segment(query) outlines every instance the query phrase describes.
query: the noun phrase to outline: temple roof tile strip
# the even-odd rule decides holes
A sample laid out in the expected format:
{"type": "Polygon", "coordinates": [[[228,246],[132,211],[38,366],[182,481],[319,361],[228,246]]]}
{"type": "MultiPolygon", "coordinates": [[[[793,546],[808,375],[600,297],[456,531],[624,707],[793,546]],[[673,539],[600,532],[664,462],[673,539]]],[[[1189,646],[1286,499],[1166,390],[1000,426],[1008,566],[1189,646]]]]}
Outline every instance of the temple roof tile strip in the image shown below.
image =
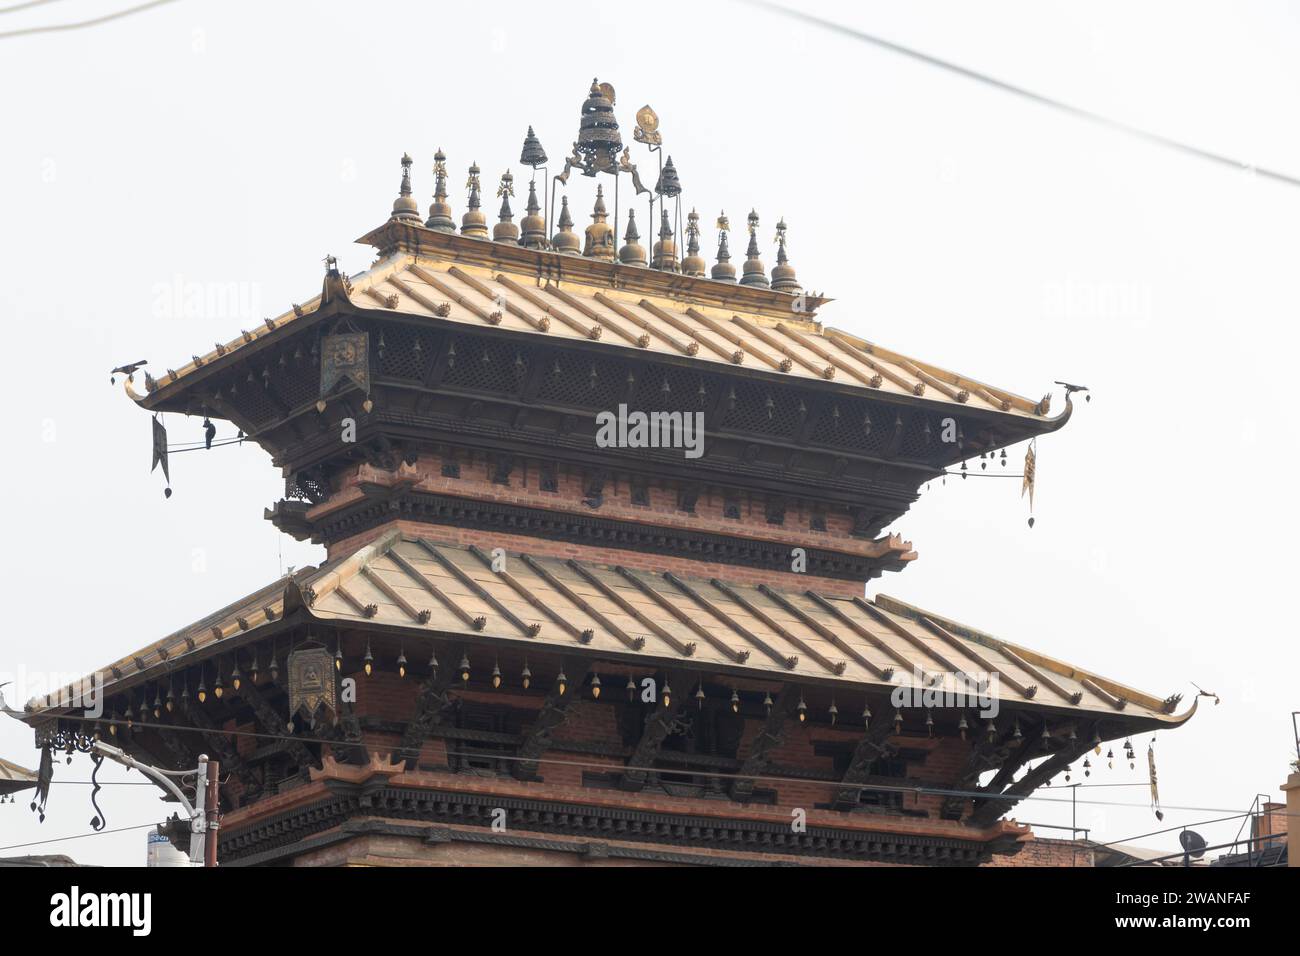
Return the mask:
{"type": "MultiPolygon", "coordinates": [[[[143,649],[111,666],[109,684],[156,679],[180,657],[207,658],[222,643],[264,626],[300,606],[314,619],[483,643],[504,642],[580,652],[597,659],[716,671],[757,679],[798,678],[839,688],[881,691],[896,687],[958,691],[954,672],[985,675],[991,663],[1001,678],[993,694],[1008,707],[1121,718],[1155,726],[1177,726],[1191,715],[1172,715],[1175,698],[1160,699],[880,594],[872,601],[791,592],[712,579],[706,580],[523,555],[508,555],[508,577],[493,570],[487,555],[474,549],[438,544],[393,533],[319,569],[307,569],[276,582],[224,610],[143,649]],[[559,627],[553,616],[539,615],[538,606],[550,608],[573,626],[559,627]],[[712,637],[701,641],[699,628],[712,637]]],[[[58,700],[48,697],[30,701],[29,712],[58,708],[58,700]]]]}
{"type": "MultiPolygon", "coordinates": [[[[740,367],[783,378],[830,381],[858,392],[905,396],[927,402],[1046,422],[1047,406],[831,328],[792,310],[784,319],[760,312],[723,308],[627,288],[539,278],[520,270],[396,251],[343,283],[345,296],[357,308],[559,341],[597,341],[606,346],[732,368],[740,367]]],[[[324,297],[317,296],[156,380],[146,378],[151,394],[131,396],[151,408],[198,370],[239,361],[241,351],[290,324],[310,318],[324,297]]],[[[461,237],[443,237],[453,243],[472,242],[461,237]]],[[[615,270],[646,272],[633,267],[611,266],[615,270]]]]}

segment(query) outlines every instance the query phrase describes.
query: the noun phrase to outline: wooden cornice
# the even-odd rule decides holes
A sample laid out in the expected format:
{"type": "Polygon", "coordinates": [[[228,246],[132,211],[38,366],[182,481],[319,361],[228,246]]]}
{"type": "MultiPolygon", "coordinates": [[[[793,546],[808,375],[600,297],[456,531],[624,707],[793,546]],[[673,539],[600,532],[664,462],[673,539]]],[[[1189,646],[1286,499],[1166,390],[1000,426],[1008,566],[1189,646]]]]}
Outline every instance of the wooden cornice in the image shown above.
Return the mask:
{"type": "Polygon", "coordinates": [[[390,220],[356,240],[377,248],[382,257],[397,252],[468,264],[553,282],[570,282],[689,301],[729,309],[752,312],[791,322],[809,321],[818,308],[832,299],[804,292],[802,299],[802,313],[794,313],[795,296],[786,293],[675,273],[498,242],[438,231],[413,223],[390,220]]]}

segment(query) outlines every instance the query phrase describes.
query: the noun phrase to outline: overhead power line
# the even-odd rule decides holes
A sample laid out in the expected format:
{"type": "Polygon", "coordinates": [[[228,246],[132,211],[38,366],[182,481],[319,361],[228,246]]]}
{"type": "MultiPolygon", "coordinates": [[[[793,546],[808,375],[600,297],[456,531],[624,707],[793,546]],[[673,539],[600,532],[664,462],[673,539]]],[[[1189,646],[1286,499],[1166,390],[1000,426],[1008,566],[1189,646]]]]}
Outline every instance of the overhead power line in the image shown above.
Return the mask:
{"type": "Polygon", "coordinates": [[[1300,186],[1300,178],[1282,172],[1248,163],[1165,136],[1044,95],[986,74],[854,28],[763,0],[742,0],[752,5],[838,33],[961,76],[965,78],[1131,136],[1242,172],[1247,172],[1292,186],[1300,186]]]}
{"type": "Polygon", "coordinates": [[[15,12],[22,10],[55,2],[59,2],[59,0],[27,0],[23,2],[4,7],[0,7],[0,14],[15,12]]]}
{"type": "MultiPolygon", "coordinates": [[[[794,782],[836,790],[849,790],[919,796],[963,797],[991,801],[1008,798],[1006,794],[952,789],[935,786],[902,783],[898,785],[851,783],[840,781],[779,777],[770,775],[696,769],[669,769],[653,767],[629,766],[623,769],[650,772],[687,773],[693,776],[719,780],[735,780],[786,785],[794,782]]],[[[221,728],[208,730],[198,727],[134,720],[129,724],[124,718],[94,718],[61,713],[58,720],[123,727],[135,727],[201,735],[205,737],[220,736],[320,744],[334,747],[347,746],[349,742],[341,739],[221,728]]],[[[473,754],[502,762],[533,763],[581,769],[608,771],[611,767],[605,763],[544,756],[533,758],[480,749],[473,754]]],[[[1031,793],[1017,799],[1056,803],[1145,809],[1149,804],[1046,796],[1039,793],[1031,793]]],[[[1218,813],[1235,813],[1232,809],[1191,806],[1162,805],[1163,810],[1218,813]]],[[[1076,786],[1087,788],[1091,784],[1081,783],[1076,786]]]]}
{"type": "MultiPolygon", "coordinates": [[[[139,13],[166,4],[174,2],[176,0],[153,0],[149,2],[90,19],[60,24],[53,24],[17,29],[0,33],[0,39],[7,39],[21,36],[45,33],[70,31],[99,25],[139,13]]],[[[31,2],[0,10],[0,13],[9,12],[31,6],[36,6],[53,0],[31,0],[31,2]]]]}

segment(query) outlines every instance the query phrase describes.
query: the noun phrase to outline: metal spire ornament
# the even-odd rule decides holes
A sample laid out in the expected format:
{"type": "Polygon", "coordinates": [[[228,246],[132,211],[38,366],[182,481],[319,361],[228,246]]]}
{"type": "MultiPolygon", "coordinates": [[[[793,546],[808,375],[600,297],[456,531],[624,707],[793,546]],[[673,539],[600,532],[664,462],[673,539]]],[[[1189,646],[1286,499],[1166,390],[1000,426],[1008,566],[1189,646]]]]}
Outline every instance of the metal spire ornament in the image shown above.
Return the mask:
{"type": "Polygon", "coordinates": [[[594,176],[601,171],[617,175],[617,156],[623,148],[618,123],[613,110],[615,96],[613,86],[593,79],[588,95],[582,106],[578,140],[574,142],[572,155],[566,158],[564,171],[555,178],[567,184],[570,171],[575,168],[587,176],[594,176]]]}
{"type": "Polygon", "coordinates": [[[548,161],[547,155],[534,131],[530,124],[523,144],[519,164],[529,166],[535,170],[540,167],[544,167],[548,161]]]}
{"type": "Polygon", "coordinates": [[[729,220],[724,211],[718,217],[716,225],[719,235],[719,240],[716,263],[711,270],[711,276],[714,280],[730,282],[736,282],[736,267],[730,263],[731,257],[729,252],[728,237],[730,226],[729,220]]]}
{"type": "Polygon", "coordinates": [[[518,244],[520,236],[520,227],[513,222],[513,213],[510,206],[509,199],[514,195],[513,180],[513,174],[508,170],[502,174],[497,194],[502,200],[499,216],[499,221],[493,228],[493,241],[518,244]]]}
{"type": "Polygon", "coordinates": [[[769,287],[769,282],[765,274],[765,269],[761,260],[757,240],[757,231],[759,223],[759,218],[755,210],[751,210],[748,219],[749,241],[740,284],[753,287],[765,288],[769,287]]]}
{"type": "Polygon", "coordinates": [[[535,186],[535,181],[530,181],[528,198],[525,217],[521,220],[521,235],[519,239],[519,244],[527,248],[538,249],[544,249],[548,247],[545,219],[539,214],[541,207],[538,203],[535,186]]]}
{"type": "Polygon", "coordinates": [[[466,236],[485,239],[489,238],[485,217],[481,210],[480,188],[481,190],[480,175],[481,171],[477,164],[473,163],[470,167],[466,187],[469,191],[468,204],[468,209],[462,218],[461,233],[466,236]]]}
{"type": "Polygon", "coordinates": [[[776,226],[777,264],[772,271],[772,277],[771,288],[776,291],[781,291],[796,295],[802,292],[793,267],[789,265],[786,244],[787,240],[786,235],[787,227],[785,222],[782,218],[776,226]]]}
{"type": "Polygon", "coordinates": [[[603,187],[598,185],[597,193],[591,216],[592,222],[585,230],[585,241],[583,252],[584,257],[613,261],[615,257],[615,237],[613,228],[607,221],[608,213],[604,198],[603,187]]]}
{"type": "Polygon", "coordinates": [[[652,268],[673,272],[678,271],[676,248],[666,209],[661,209],[661,224],[659,232],[659,239],[653,246],[652,268]]]}
{"type": "Polygon", "coordinates": [[[436,231],[454,233],[456,229],[450,205],[447,201],[447,180],[446,157],[440,147],[435,154],[434,163],[435,186],[434,201],[430,207],[426,226],[436,231]]]}
{"type": "Polygon", "coordinates": [[[647,262],[646,250],[639,243],[639,234],[635,222],[635,210],[628,209],[628,222],[624,238],[624,244],[619,251],[619,261],[626,265],[646,266],[647,262]]]}
{"type": "Polygon", "coordinates": [[[706,262],[699,254],[699,215],[693,208],[687,217],[686,235],[687,239],[686,256],[682,261],[681,271],[686,275],[703,277],[706,273],[706,262]]]}
{"type": "Polygon", "coordinates": [[[581,254],[581,242],[573,230],[573,220],[568,208],[568,197],[564,195],[558,223],[558,229],[553,238],[553,246],[558,252],[573,254],[581,254]]]}
{"type": "Polygon", "coordinates": [[[413,161],[409,155],[404,153],[401,160],[402,174],[399,196],[393,205],[391,219],[397,221],[408,221],[416,223],[420,223],[419,206],[412,194],[410,170],[413,161]]]}

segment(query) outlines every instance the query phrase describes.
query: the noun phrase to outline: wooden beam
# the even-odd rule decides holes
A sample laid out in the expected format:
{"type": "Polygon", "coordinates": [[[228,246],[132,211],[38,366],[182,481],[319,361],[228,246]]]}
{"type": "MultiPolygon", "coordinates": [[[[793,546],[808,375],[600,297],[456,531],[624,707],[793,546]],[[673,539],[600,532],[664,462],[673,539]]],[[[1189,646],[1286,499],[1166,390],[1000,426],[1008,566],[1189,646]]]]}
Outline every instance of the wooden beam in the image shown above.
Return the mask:
{"type": "Polygon", "coordinates": [[[600,593],[648,630],[653,633],[679,653],[685,656],[694,656],[696,644],[682,642],[655,621],[642,613],[637,607],[626,600],[613,588],[600,579],[595,573],[576,560],[568,560],[567,565],[600,591],[600,593]]]}
{"type": "MultiPolygon", "coordinates": [[[[980,734],[978,728],[971,732],[978,735],[972,743],[966,762],[954,782],[954,788],[959,791],[974,791],[978,786],[979,777],[990,770],[1001,771],[1017,748],[1014,742],[1014,729],[1007,729],[998,734],[995,729],[994,739],[990,742],[985,734],[980,734]]],[[[973,798],[965,795],[956,795],[944,798],[940,813],[941,819],[960,820],[973,798]]]]}
{"type": "Polygon", "coordinates": [[[526,553],[519,556],[530,569],[541,577],[556,591],[562,595],[575,606],[595,620],[612,635],[631,650],[638,651],[642,650],[645,644],[645,639],[627,634],[625,631],[554,575],[539,562],[526,553]]]}
{"type": "MultiPolygon", "coordinates": [[[[181,710],[187,720],[200,731],[203,739],[209,750],[220,763],[222,773],[234,774],[240,781],[246,791],[251,790],[252,779],[248,768],[239,756],[237,750],[232,744],[228,734],[220,729],[203,710],[203,706],[192,699],[181,701],[181,710]]],[[[231,809],[235,805],[227,785],[221,784],[220,788],[222,799],[231,809]]]]}
{"type": "Polygon", "coordinates": [[[425,575],[390,548],[386,556],[414,581],[435,597],[463,623],[474,630],[481,631],[486,625],[486,619],[483,615],[472,616],[441,590],[425,575]]]}
{"type": "Polygon", "coordinates": [[[742,607],[750,614],[783,638],[787,642],[806,654],[825,669],[838,676],[847,668],[844,661],[833,662],[768,615],[737,591],[719,579],[713,578],[710,583],[735,603],[742,607]]]}
{"type": "MultiPolygon", "coordinates": [[[[587,644],[595,637],[592,629],[580,630],[565,617],[536,595],[507,571],[503,569],[494,572],[521,597],[555,624],[580,643],[587,644]]],[[[468,550],[483,562],[489,569],[493,569],[493,559],[475,545],[470,545],[468,550]]],[[[536,623],[527,625],[534,635],[540,631],[542,625],[536,623]]]]}
{"type": "Polygon", "coordinates": [[[1074,743],[1067,745],[1025,775],[1022,779],[995,796],[980,804],[970,818],[970,826],[988,827],[1036,789],[1092,748],[1091,731],[1074,743]]]}
{"type": "Polygon", "coordinates": [[[788,669],[793,670],[798,664],[798,656],[782,654],[742,625],[730,615],[720,609],[707,598],[670,572],[664,572],[663,578],[690,597],[701,607],[747,642],[762,651],[775,662],[788,669]]]}
{"type": "MultiPolygon", "coordinates": [[[[405,729],[400,743],[393,756],[393,763],[404,761],[407,770],[415,769],[422,746],[432,730],[442,721],[444,712],[453,704],[450,688],[457,670],[446,661],[421,684],[416,700],[415,710],[405,729]]],[[[456,649],[449,649],[448,653],[454,654],[456,649]]]]}
{"type": "Polygon", "coordinates": [[[897,752],[897,747],[887,741],[894,732],[892,723],[884,717],[878,717],[858,743],[840,782],[842,786],[831,801],[834,810],[848,810],[860,805],[860,789],[857,785],[865,782],[870,775],[871,767],[879,758],[891,756],[897,752]]]}
{"type": "Polygon", "coordinates": [[[730,789],[731,799],[741,802],[747,801],[755,788],[753,777],[760,775],[770,762],[772,753],[784,741],[785,725],[788,718],[792,693],[791,685],[785,683],[780,689],[762,727],[751,742],[745,758],[730,789]]]}
{"type": "Polygon", "coordinates": [[[431,556],[447,571],[481,600],[522,632],[525,637],[535,637],[540,629],[540,625],[526,623],[439,550],[433,543],[421,538],[416,540],[423,550],[431,556]]]}
{"type": "MultiPolygon", "coordinates": [[[[244,681],[239,692],[240,698],[251,707],[259,727],[262,732],[280,737],[286,736],[286,726],[288,715],[281,716],[252,681],[244,681]]],[[[290,738],[289,751],[291,758],[296,761],[300,775],[306,775],[309,767],[319,767],[320,763],[303,742],[294,738],[290,738]]]]}
{"type": "Polygon", "coordinates": [[[665,675],[665,683],[669,685],[674,676],[682,682],[676,695],[678,702],[676,706],[664,707],[656,705],[653,711],[646,716],[641,735],[619,783],[621,789],[634,792],[643,789],[651,773],[664,741],[671,733],[684,706],[684,694],[680,688],[685,686],[686,674],[679,672],[665,675]]]}
{"type": "Polygon", "coordinates": [[[892,677],[894,668],[881,668],[869,661],[837,634],[822,624],[782,594],[764,584],[759,584],[758,590],[779,605],[878,679],[888,682],[892,677]]]}
{"type": "Polygon", "coordinates": [[[631,571],[621,566],[615,566],[614,571],[669,613],[680,623],[735,663],[744,663],[749,657],[750,651],[737,651],[718,638],[631,571]]]}
{"type": "Polygon", "coordinates": [[[539,780],[538,761],[551,746],[554,731],[568,719],[570,706],[579,695],[577,688],[582,687],[589,669],[588,664],[570,658],[562,660],[561,666],[570,679],[565,692],[561,694],[558,685],[553,686],[547,695],[532,724],[523,736],[516,754],[523,759],[513,764],[511,768],[512,775],[521,780],[539,780]]]}
{"type": "MultiPolygon", "coordinates": [[[[849,617],[830,600],[811,590],[807,590],[805,594],[849,629],[893,660],[902,667],[905,673],[910,671],[917,665],[856,621],[849,617]]],[[[921,672],[924,680],[927,675],[922,667],[921,672]]]]}

